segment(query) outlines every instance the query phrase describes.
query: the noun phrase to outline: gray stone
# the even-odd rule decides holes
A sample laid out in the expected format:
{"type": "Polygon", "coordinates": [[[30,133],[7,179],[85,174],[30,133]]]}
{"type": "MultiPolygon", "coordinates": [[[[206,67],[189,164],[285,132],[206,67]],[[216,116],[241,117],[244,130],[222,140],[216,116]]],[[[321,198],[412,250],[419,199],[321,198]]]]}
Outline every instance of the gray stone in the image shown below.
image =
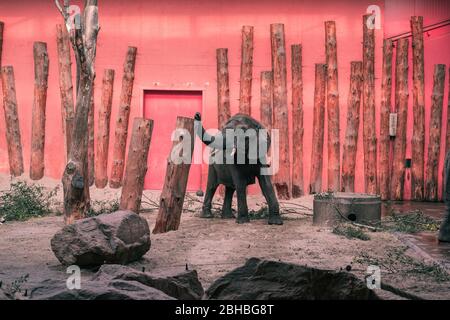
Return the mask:
{"type": "Polygon", "coordinates": [[[287,263],[261,260],[256,258],[250,258],[245,265],[234,270],[215,281],[206,292],[206,297],[210,299],[231,300],[309,300],[375,300],[380,299],[372,290],[368,289],[365,283],[350,273],[319,269],[287,263]]]}
{"type": "Polygon", "coordinates": [[[72,224],[66,226],[61,230],[55,234],[51,240],[51,248],[55,255],[63,265],[96,266],[106,263],[116,263],[123,264],[140,259],[150,248],[150,232],[148,224],[146,220],[138,215],[130,211],[118,211],[113,213],[100,215],[95,217],[79,220],[72,224]]]}

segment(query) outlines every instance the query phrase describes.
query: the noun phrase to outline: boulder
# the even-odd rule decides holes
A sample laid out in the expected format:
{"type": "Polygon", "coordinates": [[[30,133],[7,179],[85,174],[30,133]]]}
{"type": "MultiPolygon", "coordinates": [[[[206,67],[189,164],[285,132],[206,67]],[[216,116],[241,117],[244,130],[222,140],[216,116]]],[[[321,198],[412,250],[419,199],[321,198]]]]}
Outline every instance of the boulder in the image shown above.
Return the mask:
{"type": "Polygon", "coordinates": [[[55,234],[51,240],[51,248],[55,255],[61,263],[65,265],[92,266],[98,266],[107,263],[114,263],[123,264],[140,259],[150,248],[150,231],[147,221],[142,217],[130,211],[119,211],[109,214],[104,214],[94,217],[79,220],[72,224],[66,226],[61,230],[55,234]]]}
{"type": "Polygon", "coordinates": [[[280,300],[378,300],[379,298],[372,290],[368,289],[365,283],[349,273],[318,269],[294,264],[256,259],[252,258],[247,261],[245,265],[234,270],[215,281],[206,292],[206,297],[210,299],[231,300],[268,300],[273,299],[280,300]]]}

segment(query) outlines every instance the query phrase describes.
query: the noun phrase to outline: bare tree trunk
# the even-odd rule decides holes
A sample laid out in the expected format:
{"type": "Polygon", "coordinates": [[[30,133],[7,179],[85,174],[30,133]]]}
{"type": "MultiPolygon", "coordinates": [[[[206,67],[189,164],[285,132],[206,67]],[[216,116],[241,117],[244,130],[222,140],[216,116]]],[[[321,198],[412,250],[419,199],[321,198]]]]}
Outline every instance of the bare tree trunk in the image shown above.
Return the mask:
{"type": "Polygon", "coordinates": [[[253,26],[242,26],[242,38],[241,59],[240,82],[240,89],[239,112],[250,115],[251,115],[252,72],[253,66],[253,26]]]}
{"type": "Polygon", "coordinates": [[[352,61],[351,65],[350,88],[348,96],[347,124],[345,140],[343,148],[342,173],[342,191],[347,192],[354,192],[355,174],[357,147],[360,118],[360,110],[363,79],[363,63],[360,61],[352,61]]]}
{"type": "Polygon", "coordinates": [[[160,205],[158,214],[153,233],[163,233],[168,231],[177,230],[179,227],[181,216],[186,190],[191,161],[194,145],[194,138],[185,139],[186,142],[182,142],[184,136],[190,137],[194,137],[194,120],[189,118],[178,117],[176,126],[178,134],[178,140],[174,141],[172,149],[168,159],[165,181],[160,200],[160,205]],[[179,165],[173,162],[173,156],[179,157],[178,160],[184,159],[179,165]]]}
{"type": "Polygon", "coordinates": [[[333,191],[340,191],[340,135],[339,112],[339,101],[338,78],[337,48],[336,29],[335,21],[325,21],[325,39],[326,53],[327,75],[327,104],[328,126],[328,190],[333,191]]]}
{"type": "Polygon", "coordinates": [[[315,64],[315,80],[314,103],[313,131],[312,140],[311,168],[310,175],[309,193],[320,193],[322,189],[322,170],[324,135],[325,102],[327,68],[326,64],[315,64]]]}
{"type": "Polygon", "coordinates": [[[98,112],[97,150],[95,156],[95,184],[97,188],[102,188],[106,187],[108,180],[107,171],[108,157],[110,130],[110,121],[112,105],[113,90],[115,71],[112,69],[105,69],[104,72],[102,86],[102,95],[100,108],[98,112]]]}
{"type": "Polygon", "coordinates": [[[392,93],[392,64],[393,44],[391,40],[384,40],[383,45],[383,58],[382,73],[381,96],[380,119],[380,132],[379,155],[380,194],[382,200],[388,200],[390,197],[390,139],[389,130],[390,114],[392,106],[391,91],[392,93]]]}
{"type": "Polygon", "coordinates": [[[394,154],[391,187],[391,200],[403,200],[405,166],[406,144],[406,132],[408,103],[408,46],[409,42],[408,39],[399,39],[397,43],[396,54],[395,91],[395,107],[397,114],[397,123],[396,136],[394,144],[394,154]]]}
{"type": "Polygon", "coordinates": [[[89,186],[92,186],[94,184],[95,176],[95,161],[94,142],[95,144],[94,137],[95,133],[94,126],[95,121],[94,118],[95,108],[94,97],[95,85],[93,81],[93,85],[92,89],[89,109],[88,122],[88,176],[89,186]]]}
{"type": "Polygon", "coordinates": [[[120,100],[119,111],[116,123],[114,148],[113,151],[113,159],[110,180],[110,188],[119,188],[122,184],[126,146],[127,140],[130,109],[133,88],[135,64],[137,49],[136,47],[128,47],[126,58],[124,65],[124,69],[122,81],[122,86],[120,100]]]}
{"type": "Polygon", "coordinates": [[[260,84],[261,88],[260,89],[260,107],[261,121],[264,126],[268,131],[269,133],[272,128],[273,124],[272,99],[273,91],[273,76],[271,71],[262,71],[261,73],[260,84]]]}
{"type": "Polygon", "coordinates": [[[291,46],[291,57],[292,79],[292,99],[293,131],[292,139],[293,145],[293,157],[292,180],[292,197],[297,198],[304,195],[303,166],[303,90],[302,67],[302,46],[299,44],[295,44],[291,46]]]}
{"type": "Polygon", "coordinates": [[[33,47],[35,80],[34,85],[34,98],[32,114],[32,126],[31,149],[30,172],[30,178],[33,180],[40,180],[44,175],[45,161],[44,157],[45,149],[45,133],[46,111],[47,89],[48,85],[49,63],[47,48],[47,44],[43,42],[35,42],[33,47]]]}
{"type": "Polygon", "coordinates": [[[279,130],[279,171],[274,177],[274,182],[277,192],[279,198],[284,199],[290,199],[290,166],[288,118],[287,91],[286,51],[285,46],[284,24],[271,24],[270,28],[271,34],[272,67],[273,71],[273,110],[274,114],[273,121],[273,128],[279,130]]]}
{"type": "Polygon", "coordinates": [[[375,81],[374,77],[375,49],[375,36],[374,29],[369,29],[367,26],[367,19],[372,15],[363,15],[363,73],[364,77],[363,88],[363,128],[365,180],[365,191],[369,194],[378,194],[377,175],[377,144],[375,118],[375,81]]]}
{"type": "Polygon", "coordinates": [[[220,129],[231,116],[230,106],[229,85],[228,57],[228,48],[220,48],[216,50],[217,70],[217,86],[218,108],[218,125],[220,129]]]}
{"type": "MultiPolygon", "coordinates": [[[[449,99],[448,97],[447,115],[447,119],[446,128],[444,132],[446,132],[445,137],[446,137],[446,141],[445,154],[447,154],[450,150],[450,68],[448,69],[449,77],[449,84],[448,89],[449,87],[448,95],[449,99]]],[[[442,175],[443,177],[442,197],[445,202],[445,168],[444,166],[442,175]]],[[[449,192],[450,194],[450,189],[449,192]]]]}
{"type": "Polygon", "coordinates": [[[24,172],[21,137],[17,107],[14,71],[12,66],[5,66],[1,68],[3,99],[3,103],[6,125],[6,138],[8,149],[10,172],[11,176],[19,176],[24,172]]]}
{"type": "Polygon", "coordinates": [[[411,179],[411,199],[420,201],[424,199],[424,159],[425,137],[425,108],[424,85],[424,54],[423,31],[423,17],[416,16],[411,18],[412,45],[413,63],[413,132],[411,144],[412,154],[411,179]]]}
{"type": "Polygon", "coordinates": [[[425,195],[425,199],[428,201],[438,201],[438,169],[440,154],[442,111],[443,107],[445,82],[445,72],[446,66],[443,64],[436,64],[434,70],[433,87],[430,126],[429,131],[428,158],[426,170],[425,195]]]}
{"type": "Polygon", "coordinates": [[[69,35],[64,25],[59,24],[56,26],[57,32],[57,44],[58,56],[59,80],[61,104],[62,128],[66,153],[66,158],[68,158],[71,141],[71,132],[73,131],[74,111],[74,106],[73,89],[71,67],[70,44],[69,35]]]}
{"type": "Polygon", "coordinates": [[[125,210],[129,210],[139,214],[144,184],[144,181],[147,170],[147,165],[148,153],[152,135],[153,125],[153,120],[140,118],[135,118],[134,120],[130,144],[128,152],[128,156],[121,197],[120,209],[125,210]]]}
{"type": "Polygon", "coordinates": [[[2,67],[2,57],[3,41],[4,26],[4,22],[0,21],[0,67],[2,67]]]}

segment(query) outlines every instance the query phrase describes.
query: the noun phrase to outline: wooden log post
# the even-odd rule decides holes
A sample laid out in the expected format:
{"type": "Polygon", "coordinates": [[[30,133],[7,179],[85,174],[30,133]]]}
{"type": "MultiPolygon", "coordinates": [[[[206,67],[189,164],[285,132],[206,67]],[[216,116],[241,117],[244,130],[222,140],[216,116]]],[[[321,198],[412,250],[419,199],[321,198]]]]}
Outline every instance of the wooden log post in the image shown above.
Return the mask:
{"type": "Polygon", "coordinates": [[[392,87],[392,63],[393,45],[392,40],[384,40],[383,45],[382,79],[381,88],[380,124],[379,158],[379,178],[381,200],[389,200],[390,196],[390,137],[389,130],[390,114],[392,107],[392,101],[391,97],[392,87]]]}
{"type": "Polygon", "coordinates": [[[406,143],[407,116],[408,106],[408,48],[409,40],[404,38],[398,40],[396,51],[395,87],[395,107],[397,114],[397,122],[396,135],[394,145],[394,151],[391,186],[391,200],[403,200],[404,181],[405,169],[406,143]]]}
{"type": "Polygon", "coordinates": [[[123,183],[120,205],[120,210],[129,210],[139,214],[144,184],[144,181],[147,170],[147,163],[149,148],[151,141],[153,126],[153,120],[140,118],[134,118],[133,127],[128,153],[127,163],[123,183]]]}
{"type": "Polygon", "coordinates": [[[218,110],[218,125],[220,129],[231,116],[230,104],[229,83],[228,58],[228,48],[219,48],[216,50],[217,72],[217,88],[218,110]]]}
{"type": "Polygon", "coordinates": [[[0,67],[2,67],[2,57],[3,41],[4,26],[4,22],[2,21],[0,21],[0,67]]]}
{"type": "Polygon", "coordinates": [[[338,77],[337,49],[336,28],[335,21],[325,21],[325,40],[327,72],[327,84],[326,88],[327,92],[327,105],[328,127],[328,190],[333,191],[340,191],[340,135],[339,112],[339,100],[338,77]]]}
{"type": "Polygon", "coordinates": [[[253,56],[253,26],[243,26],[242,29],[241,61],[240,78],[240,89],[239,108],[239,112],[245,114],[251,115],[251,104],[252,82],[253,56]]]}
{"type": "MultiPolygon", "coordinates": [[[[448,96],[447,115],[447,119],[445,135],[446,139],[445,148],[445,156],[450,150],[450,69],[449,67],[448,72],[449,76],[448,77],[449,81],[448,84],[448,96]]],[[[442,189],[442,197],[445,201],[445,166],[444,166],[442,174],[442,182],[443,180],[442,189]]]]}
{"type": "Polygon", "coordinates": [[[363,84],[363,136],[364,158],[365,186],[365,192],[369,194],[378,194],[377,175],[377,142],[376,135],[375,112],[375,77],[374,73],[375,55],[375,36],[374,29],[367,26],[367,20],[372,15],[363,15],[363,75],[364,79],[363,84]]]}
{"type": "Polygon", "coordinates": [[[95,176],[95,158],[94,145],[95,141],[94,137],[95,133],[94,126],[95,122],[94,118],[95,108],[94,97],[95,85],[93,81],[93,85],[91,94],[89,110],[88,119],[88,182],[90,187],[94,184],[95,176]]]}
{"type": "Polygon", "coordinates": [[[102,84],[102,89],[101,104],[98,113],[98,123],[95,159],[95,186],[100,189],[106,187],[108,180],[107,171],[108,157],[110,130],[110,121],[112,105],[113,90],[115,71],[112,69],[105,69],[104,72],[102,84]]]}
{"type": "Polygon", "coordinates": [[[417,16],[413,16],[410,21],[412,36],[413,72],[413,133],[411,143],[412,158],[411,169],[411,199],[419,201],[424,200],[424,159],[425,137],[425,101],[424,90],[425,86],[424,81],[424,51],[423,28],[423,17],[417,16]]]}
{"type": "Polygon", "coordinates": [[[312,145],[311,164],[310,177],[309,192],[312,194],[322,192],[322,168],[324,136],[325,106],[326,84],[327,68],[326,64],[315,64],[315,79],[314,102],[313,130],[312,139],[312,145]]]}
{"type": "Polygon", "coordinates": [[[272,98],[273,93],[273,76],[271,71],[262,71],[260,78],[260,107],[261,121],[264,126],[268,131],[269,133],[272,128],[273,124],[272,98]]]}
{"type": "Polygon", "coordinates": [[[20,130],[17,106],[14,71],[12,66],[5,66],[1,68],[2,85],[4,114],[6,123],[6,139],[9,159],[10,173],[13,176],[20,176],[24,171],[21,137],[20,130]]]}
{"type": "Polygon", "coordinates": [[[303,164],[303,89],[302,66],[302,46],[299,44],[295,44],[291,46],[291,57],[292,79],[292,111],[293,131],[292,135],[293,151],[292,185],[292,197],[297,198],[304,195],[303,164]]]}
{"type": "Polygon", "coordinates": [[[57,45],[58,57],[59,79],[61,105],[62,129],[64,140],[64,145],[66,152],[66,157],[67,159],[70,152],[71,138],[71,134],[73,130],[74,112],[74,103],[73,90],[71,64],[70,45],[69,35],[64,25],[59,24],[56,26],[57,32],[57,45]]]}
{"type": "Polygon", "coordinates": [[[128,126],[133,87],[135,72],[134,74],[137,49],[136,47],[128,47],[124,66],[118,116],[116,121],[115,138],[113,153],[113,159],[110,177],[110,182],[109,184],[111,188],[119,188],[122,184],[126,146],[128,133],[128,126]]]}
{"type": "Polygon", "coordinates": [[[354,192],[356,159],[360,117],[360,110],[363,79],[363,63],[360,61],[352,61],[351,64],[350,87],[348,96],[347,125],[345,139],[343,148],[342,171],[342,191],[347,192],[354,192]]]}
{"type": "Polygon", "coordinates": [[[437,64],[434,69],[433,88],[431,110],[431,115],[429,131],[428,158],[426,169],[425,194],[425,200],[430,201],[438,201],[438,168],[440,155],[441,129],[443,103],[444,99],[445,77],[446,66],[443,64],[437,64]]]}
{"type": "Polygon", "coordinates": [[[279,198],[285,200],[290,199],[290,150],[289,141],[288,118],[287,85],[286,54],[285,41],[284,24],[270,24],[271,38],[272,66],[273,70],[273,128],[279,130],[279,169],[274,178],[275,187],[279,198]]]}
{"type": "Polygon", "coordinates": [[[34,84],[34,99],[32,111],[31,157],[30,164],[30,178],[33,180],[39,180],[44,176],[45,160],[44,162],[45,140],[46,105],[49,69],[49,60],[47,50],[47,44],[44,42],[35,42],[33,46],[34,66],[35,79],[34,84]]]}
{"type": "Polygon", "coordinates": [[[160,205],[158,215],[153,232],[154,234],[177,230],[179,227],[184,200],[194,145],[194,120],[190,118],[177,117],[176,129],[172,149],[167,161],[167,167],[165,180],[160,199],[160,205]]]}

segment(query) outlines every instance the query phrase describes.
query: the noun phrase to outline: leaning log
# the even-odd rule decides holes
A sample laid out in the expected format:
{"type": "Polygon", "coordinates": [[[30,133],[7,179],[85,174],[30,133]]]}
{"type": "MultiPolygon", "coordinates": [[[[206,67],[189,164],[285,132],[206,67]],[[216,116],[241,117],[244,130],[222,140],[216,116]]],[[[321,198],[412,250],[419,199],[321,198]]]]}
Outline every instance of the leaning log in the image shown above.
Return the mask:
{"type": "Polygon", "coordinates": [[[363,63],[360,61],[352,61],[351,64],[350,87],[348,96],[347,111],[347,123],[345,139],[343,148],[342,171],[342,191],[347,192],[354,192],[356,159],[358,137],[360,118],[360,111],[363,77],[363,63]]]}
{"type": "Polygon", "coordinates": [[[271,71],[262,71],[260,78],[260,115],[263,126],[267,129],[269,133],[272,128],[273,124],[272,100],[273,84],[273,76],[271,71]]]}
{"type": "Polygon", "coordinates": [[[304,195],[303,166],[303,89],[302,66],[302,46],[299,44],[295,44],[291,46],[291,57],[292,79],[292,111],[293,131],[292,135],[293,151],[292,185],[292,197],[297,198],[304,195]]]}
{"type": "Polygon", "coordinates": [[[374,29],[367,26],[367,19],[372,15],[363,15],[363,74],[364,78],[363,85],[363,136],[364,158],[365,186],[365,192],[369,194],[378,194],[377,177],[377,142],[376,135],[375,112],[375,77],[374,73],[375,53],[375,36],[374,29]]]}
{"type": "Polygon", "coordinates": [[[253,26],[242,26],[242,37],[241,58],[240,81],[240,89],[239,108],[239,112],[246,114],[251,115],[251,101],[252,81],[253,59],[253,26]]]}
{"type": "Polygon", "coordinates": [[[217,74],[217,82],[218,120],[218,126],[220,129],[231,116],[230,105],[229,81],[228,60],[228,48],[220,48],[216,50],[217,74]]]}
{"type": "Polygon", "coordinates": [[[45,160],[44,162],[45,140],[46,105],[49,69],[49,60],[47,50],[47,44],[44,42],[35,42],[33,47],[34,65],[34,74],[35,78],[34,83],[34,98],[32,112],[31,156],[30,165],[30,178],[33,180],[39,180],[44,176],[45,160]]]}
{"type": "Polygon", "coordinates": [[[339,112],[339,101],[338,78],[337,48],[336,29],[335,21],[325,21],[325,41],[326,53],[327,75],[327,94],[328,138],[328,190],[333,191],[340,191],[340,135],[339,112]]]}
{"type": "Polygon", "coordinates": [[[147,170],[147,165],[148,153],[152,135],[153,125],[153,120],[140,118],[134,118],[133,127],[128,153],[127,163],[123,183],[120,205],[120,210],[129,210],[139,214],[144,184],[144,181],[147,170]]]}
{"type": "Polygon", "coordinates": [[[165,180],[160,199],[160,206],[153,233],[162,233],[170,231],[177,230],[179,227],[184,200],[194,145],[194,120],[190,118],[178,117],[176,127],[177,129],[174,136],[174,140],[171,152],[167,160],[167,167],[165,180]]]}
{"type": "Polygon", "coordinates": [[[4,114],[6,125],[6,139],[9,159],[10,173],[13,176],[20,176],[24,171],[21,137],[20,130],[16,95],[14,71],[12,66],[5,66],[1,68],[2,85],[4,114]]]}
{"type": "Polygon", "coordinates": [[[408,109],[408,46],[409,40],[403,38],[398,40],[397,44],[396,53],[395,89],[395,108],[397,115],[397,124],[396,135],[394,145],[394,154],[391,185],[391,200],[403,200],[405,167],[406,145],[407,113],[408,109]]]}
{"type": "Polygon", "coordinates": [[[412,156],[411,173],[411,199],[419,201],[423,200],[424,196],[424,159],[425,137],[425,122],[424,71],[424,51],[423,28],[423,17],[419,16],[413,16],[410,21],[412,36],[413,72],[413,133],[411,143],[412,156]]]}
{"type": "Polygon", "coordinates": [[[102,92],[100,108],[98,112],[98,120],[97,137],[95,159],[95,186],[100,189],[106,187],[108,180],[107,171],[108,157],[110,130],[110,121],[112,105],[113,90],[115,71],[112,69],[105,69],[104,72],[102,84],[102,92]]]}
{"type": "Polygon", "coordinates": [[[95,163],[94,142],[94,137],[95,133],[94,126],[94,117],[95,109],[94,96],[95,86],[93,81],[89,110],[88,121],[88,176],[89,186],[92,186],[94,184],[95,176],[95,163]]]}
{"type": "Polygon", "coordinates": [[[428,159],[426,168],[425,193],[425,200],[430,201],[438,201],[438,170],[440,155],[441,129],[445,82],[445,72],[446,66],[443,64],[437,64],[434,69],[433,86],[430,123],[429,130],[428,159]]]}
{"type": "Polygon", "coordinates": [[[59,79],[61,106],[61,117],[64,145],[66,152],[66,158],[68,158],[71,141],[71,133],[73,129],[74,113],[74,103],[73,90],[71,64],[70,45],[69,35],[64,25],[59,24],[56,26],[57,32],[57,45],[58,57],[59,79]]]}
{"type": "Polygon", "coordinates": [[[315,79],[314,102],[313,130],[312,139],[312,145],[311,164],[310,177],[309,192],[312,194],[321,192],[322,188],[322,168],[324,136],[325,101],[326,75],[326,64],[315,64],[315,79]]]}
{"type": "Polygon", "coordinates": [[[290,155],[288,121],[287,83],[286,58],[284,24],[271,24],[270,28],[271,34],[271,47],[272,57],[273,79],[273,128],[279,130],[279,168],[278,172],[274,177],[274,182],[279,199],[290,199],[290,155]]]}
{"type": "Polygon", "coordinates": [[[393,45],[392,40],[384,40],[383,45],[383,55],[382,72],[381,93],[380,120],[380,132],[379,155],[379,162],[380,192],[381,200],[388,200],[390,196],[390,139],[389,128],[390,116],[392,105],[391,93],[392,91],[392,63],[393,45]]]}
{"type": "Polygon", "coordinates": [[[137,49],[136,47],[128,47],[125,61],[123,74],[118,116],[116,122],[115,135],[115,139],[113,151],[113,158],[109,184],[111,188],[119,188],[122,184],[126,146],[128,133],[128,128],[133,86],[135,72],[134,74],[137,49]]]}

